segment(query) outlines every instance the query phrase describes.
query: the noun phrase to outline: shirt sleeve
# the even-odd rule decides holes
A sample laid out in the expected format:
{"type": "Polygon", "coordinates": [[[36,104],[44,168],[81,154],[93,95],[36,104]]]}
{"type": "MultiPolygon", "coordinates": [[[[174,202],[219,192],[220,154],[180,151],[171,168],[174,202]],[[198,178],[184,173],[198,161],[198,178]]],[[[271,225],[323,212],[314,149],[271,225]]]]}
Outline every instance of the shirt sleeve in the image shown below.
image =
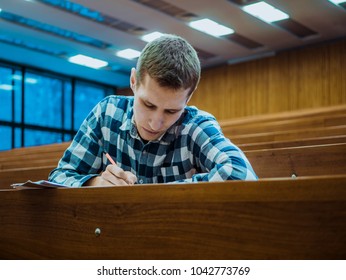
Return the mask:
{"type": "Polygon", "coordinates": [[[95,176],[98,176],[101,171],[102,165],[102,148],[103,138],[101,128],[102,118],[102,101],[94,107],[82,124],[71,144],[67,149],[59,162],[57,167],[49,174],[49,181],[72,187],[80,187],[89,179],[95,176]]]}
{"type": "Polygon", "coordinates": [[[244,153],[227,138],[223,135],[222,131],[217,121],[212,118],[201,118],[195,121],[190,130],[189,134],[191,138],[191,144],[190,149],[200,172],[191,176],[193,177],[179,182],[223,181],[228,180],[257,180],[258,178],[244,153]]]}

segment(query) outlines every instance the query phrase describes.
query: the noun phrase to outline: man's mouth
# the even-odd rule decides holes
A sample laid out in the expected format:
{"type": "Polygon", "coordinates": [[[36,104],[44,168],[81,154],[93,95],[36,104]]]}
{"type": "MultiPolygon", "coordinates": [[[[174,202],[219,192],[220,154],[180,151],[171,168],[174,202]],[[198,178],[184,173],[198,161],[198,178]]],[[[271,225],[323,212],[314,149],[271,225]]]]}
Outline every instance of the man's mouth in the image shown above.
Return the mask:
{"type": "Polygon", "coordinates": [[[143,128],[147,133],[155,135],[159,133],[159,131],[152,131],[147,129],[143,127],[143,128]]]}

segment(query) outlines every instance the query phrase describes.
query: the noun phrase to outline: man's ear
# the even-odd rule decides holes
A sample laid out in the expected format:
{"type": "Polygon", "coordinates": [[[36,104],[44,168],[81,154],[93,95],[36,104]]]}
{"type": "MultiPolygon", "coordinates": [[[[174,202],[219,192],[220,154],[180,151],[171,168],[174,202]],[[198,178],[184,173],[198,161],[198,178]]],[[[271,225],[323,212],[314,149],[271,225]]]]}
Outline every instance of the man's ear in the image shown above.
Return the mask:
{"type": "Polygon", "coordinates": [[[188,103],[192,97],[192,96],[195,91],[195,89],[188,97],[186,101],[186,104],[188,104],[188,103]]]}
{"type": "Polygon", "coordinates": [[[136,87],[136,69],[134,68],[131,69],[130,82],[130,86],[133,92],[134,92],[134,91],[136,87]]]}

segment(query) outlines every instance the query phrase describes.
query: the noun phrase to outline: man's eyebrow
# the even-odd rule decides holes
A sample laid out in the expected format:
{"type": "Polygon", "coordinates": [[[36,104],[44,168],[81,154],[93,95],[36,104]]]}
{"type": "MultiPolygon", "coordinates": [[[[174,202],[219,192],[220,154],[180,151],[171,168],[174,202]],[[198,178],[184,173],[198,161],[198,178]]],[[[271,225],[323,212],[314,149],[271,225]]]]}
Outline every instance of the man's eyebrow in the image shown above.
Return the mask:
{"type": "Polygon", "coordinates": [[[158,107],[149,101],[145,99],[142,99],[142,102],[146,105],[154,107],[158,107]]]}
{"type": "Polygon", "coordinates": [[[149,101],[144,99],[143,98],[143,102],[147,104],[153,106],[157,106],[155,105],[149,101]]]}
{"type": "Polygon", "coordinates": [[[167,111],[181,111],[183,109],[164,109],[167,111]]]}
{"type": "MultiPolygon", "coordinates": [[[[145,99],[141,98],[143,102],[147,105],[152,106],[157,108],[157,106],[149,101],[145,99]]],[[[181,109],[181,108],[176,109],[178,108],[168,108],[163,110],[168,111],[180,111],[184,108],[181,109]]]]}

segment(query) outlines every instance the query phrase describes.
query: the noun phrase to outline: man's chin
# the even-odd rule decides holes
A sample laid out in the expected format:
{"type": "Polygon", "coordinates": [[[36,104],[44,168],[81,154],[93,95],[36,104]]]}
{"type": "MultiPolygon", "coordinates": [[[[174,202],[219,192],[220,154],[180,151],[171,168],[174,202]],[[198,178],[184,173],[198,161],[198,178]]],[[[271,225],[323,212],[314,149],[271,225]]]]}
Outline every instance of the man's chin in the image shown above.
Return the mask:
{"type": "Polygon", "coordinates": [[[141,138],[146,141],[152,141],[156,140],[160,138],[162,134],[162,132],[152,133],[142,128],[139,132],[141,138]]]}

